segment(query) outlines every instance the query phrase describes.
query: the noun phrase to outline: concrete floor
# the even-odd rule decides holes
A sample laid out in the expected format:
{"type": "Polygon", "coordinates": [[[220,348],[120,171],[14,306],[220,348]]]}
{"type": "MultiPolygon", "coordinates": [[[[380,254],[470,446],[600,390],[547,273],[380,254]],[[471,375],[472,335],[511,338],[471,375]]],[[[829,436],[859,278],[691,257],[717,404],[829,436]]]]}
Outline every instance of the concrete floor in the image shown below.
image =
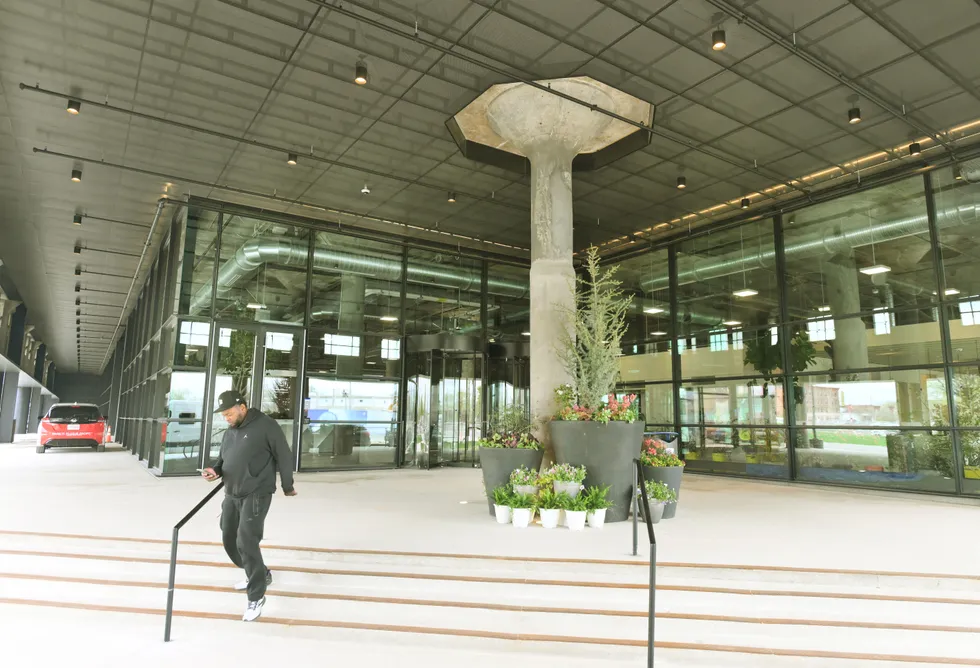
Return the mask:
{"type": "MultiPolygon", "coordinates": [[[[906,571],[980,575],[980,541],[976,540],[980,502],[908,496],[689,475],[685,480],[678,518],[657,525],[660,561],[906,571]]],[[[445,638],[269,625],[251,626],[212,620],[179,620],[180,641],[165,647],[160,641],[160,617],[0,605],[0,623],[5,639],[0,655],[43,649],[35,665],[128,666],[136,651],[145,666],[187,666],[215,660],[321,666],[324,660],[387,668],[396,654],[402,666],[466,664],[474,668],[515,661],[543,666],[642,665],[642,650],[506,643],[468,638],[445,638]]],[[[631,526],[626,523],[578,533],[534,527],[522,531],[495,524],[487,513],[479,470],[454,468],[434,471],[298,474],[296,498],[276,497],[267,524],[266,543],[300,546],[503,555],[625,559],[631,549],[631,526]]],[[[30,442],[0,446],[0,529],[168,539],[172,525],[211,488],[202,479],[161,479],[149,475],[127,452],[53,451],[37,456],[30,442]]],[[[767,668],[881,666],[889,663],[731,655],[674,650],[661,652],[657,666],[749,666],[767,668]]],[[[216,502],[204,509],[183,531],[185,539],[218,541],[216,502]]],[[[127,564],[92,564],[85,567],[132,578],[127,564]]],[[[823,609],[824,618],[858,611],[846,601],[823,609]]],[[[424,614],[437,626],[452,625],[453,610],[424,614]]],[[[785,614],[818,615],[821,605],[806,602],[785,614]]],[[[24,590],[0,579],[11,598],[24,590]]],[[[221,559],[220,548],[200,549],[210,558],[221,559]]],[[[0,546],[18,546],[13,537],[0,535],[0,546]]],[[[213,583],[215,573],[201,572],[194,576],[213,583]]],[[[421,563],[411,568],[438,569],[440,565],[421,563]]],[[[181,592],[181,601],[195,603],[193,595],[181,592]]],[[[972,636],[957,633],[956,642],[968,642],[972,636]]],[[[222,568],[221,582],[235,574],[222,568]]],[[[641,530],[641,559],[647,555],[641,530]]],[[[66,601],[79,594],[65,591],[66,601]]],[[[202,596],[200,605],[214,609],[202,596]]],[[[718,609],[708,600],[707,611],[718,609]]]]}

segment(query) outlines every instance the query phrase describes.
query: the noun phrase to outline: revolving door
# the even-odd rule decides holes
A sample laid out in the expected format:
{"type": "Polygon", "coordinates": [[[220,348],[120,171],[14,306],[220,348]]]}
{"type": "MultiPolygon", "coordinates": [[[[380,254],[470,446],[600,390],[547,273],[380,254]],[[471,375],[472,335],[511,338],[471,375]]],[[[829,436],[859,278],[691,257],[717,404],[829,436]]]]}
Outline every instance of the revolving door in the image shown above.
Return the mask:
{"type": "Polygon", "coordinates": [[[404,449],[402,460],[404,464],[426,469],[438,466],[478,466],[477,443],[486,429],[487,417],[513,404],[528,406],[529,367],[527,358],[519,356],[520,350],[491,344],[489,354],[485,353],[480,339],[476,337],[443,334],[409,337],[406,344],[406,404],[404,449]]]}

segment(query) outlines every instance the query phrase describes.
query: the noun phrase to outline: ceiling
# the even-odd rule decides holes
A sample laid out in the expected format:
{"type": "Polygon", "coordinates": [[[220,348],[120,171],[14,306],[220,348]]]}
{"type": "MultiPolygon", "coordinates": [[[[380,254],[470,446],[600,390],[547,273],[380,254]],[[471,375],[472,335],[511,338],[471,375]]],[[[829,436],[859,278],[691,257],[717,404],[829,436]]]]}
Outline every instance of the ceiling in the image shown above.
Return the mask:
{"type": "Polygon", "coordinates": [[[669,233],[672,229],[737,214],[742,196],[757,207],[841,181],[902,159],[908,142],[921,139],[926,158],[967,142],[980,130],[980,61],[974,54],[980,31],[980,3],[974,0],[790,0],[391,0],[95,0],[0,0],[0,252],[28,306],[31,320],[61,370],[101,371],[131,284],[160,197],[206,196],[428,238],[522,255],[529,244],[528,178],[462,158],[445,121],[494,83],[585,74],[657,105],[651,144],[603,169],[574,176],[576,246],[669,233]],[[102,306],[93,341],[76,358],[73,320],[76,282],[102,306]],[[712,51],[711,32],[722,26],[727,32],[727,49],[712,51]],[[367,86],[351,81],[359,59],[370,68],[367,86]],[[85,100],[77,117],[65,113],[68,95],[85,100]],[[850,126],[846,112],[859,105],[863,122],[850,126]],[[68,180],[72,167],[84,170],[81,184],[68,180]],[[300,154],[296,167],[285,164],[288,150],[300,154]],[[79,228],[71,224],[75,213],[88,215],[79,228]],[[687,190],[674,188],[680,174],[687,178],[687,190]]]}

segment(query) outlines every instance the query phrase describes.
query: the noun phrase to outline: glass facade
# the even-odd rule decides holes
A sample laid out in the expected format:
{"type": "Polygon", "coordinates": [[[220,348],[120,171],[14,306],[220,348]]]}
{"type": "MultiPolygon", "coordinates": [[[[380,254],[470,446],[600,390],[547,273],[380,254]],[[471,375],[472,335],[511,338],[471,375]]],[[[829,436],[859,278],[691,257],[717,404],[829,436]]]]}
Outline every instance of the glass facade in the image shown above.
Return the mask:
{"type": "MultiPolygon", "coordinates": [[[[620,279],[634,298],[622,351],[620,391],[638,393],[647,431],[676,432],[690,471],[956,494],[980,495],[980,274],[973,265],[980,186],[955,179],[952,169],[940,169],[770,217],[698,232],[618,261],[620,279]]],[[[120,439],[162,474],[192,473],[209,461],[224,427],[209,411],[217,393],[233,386],[278,420],[292,443],[301,470],[475,463],[475,444],[490,417],[510,404],[529,404],[529,273],[527,265],[450,248],[425,247],[380,235],[324,229],[323,223],[194,200],[176,214],[116,353],[114,368],[122,368],[120,439]]]]}

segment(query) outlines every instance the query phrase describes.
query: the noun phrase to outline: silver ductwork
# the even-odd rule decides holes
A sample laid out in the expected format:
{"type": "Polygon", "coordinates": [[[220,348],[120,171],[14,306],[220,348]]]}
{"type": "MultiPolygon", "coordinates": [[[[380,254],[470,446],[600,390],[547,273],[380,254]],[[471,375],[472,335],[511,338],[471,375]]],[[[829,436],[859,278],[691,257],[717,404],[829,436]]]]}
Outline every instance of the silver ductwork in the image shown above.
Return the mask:
{"type": "MultiPolygon", "coordinates": [[[[219,269],[216,291],[221,298],[257,271],[261,265],[269,263],[287,266],[306,266],[308,251],[307,242],[288,238],[261,238],[250,239],[219,269]]],[[[314,250],[314,269],[319,271],[362,275],[381,280],[400,281],[402,265],[400,260],[319,248],[314,250]]],[[[437,265],[408,263],[408,282],[428,285],[449,289],[479,292],[482,278],[480,270],[463,268],[450,268],[437,265]]],[[[529,296],[528,282],[488,278],[488,293],[513,298],[523,298],[529,296]]],[[[210,300],[210,289],[205,286],[197,292],[191,303],[190,312],[194,313],[205,307],[210,300]]]]}
{"type": "MultiPolygon", "coordinates": [[[[831,228],[824,232],[818,232],[805,239],[786,244],[785,249],[786,261],[799,260],[812,255],[832,256],[874,243],[880,243],[918,234],[928,233],[928,216],[924,213],[870,226],[864,224],[848,229],[831,228]]],[[[678,272],[678,285],[702,282],[760,268],[771,269],[775,267],[775,250],[764,250],[744,253],[738,252],[715,258],[707,258],[678,272]]],[[[937,225],[941,228],[965,224],[978,221],[978,205],[972,204],[937,211],[937,225]]],[[[640,284],[646,292],[669,288],[669,277],[666,273],[661,276],[654,276],[640,284]]]]}

